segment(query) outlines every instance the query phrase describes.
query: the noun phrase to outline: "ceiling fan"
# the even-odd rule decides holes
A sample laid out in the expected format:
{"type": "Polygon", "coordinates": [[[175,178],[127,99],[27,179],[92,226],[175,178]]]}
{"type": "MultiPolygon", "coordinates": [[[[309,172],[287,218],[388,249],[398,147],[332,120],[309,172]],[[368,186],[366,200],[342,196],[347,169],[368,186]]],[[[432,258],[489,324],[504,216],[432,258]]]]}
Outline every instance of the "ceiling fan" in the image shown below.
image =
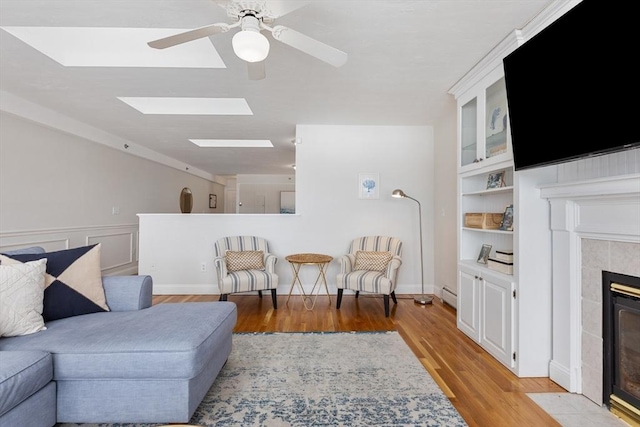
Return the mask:
{"type": "Polygon", "coordinates": [[[149,42],[151,48],[162,49],[217,34],[224,33],[234,28],[240,28],[231,41],[235,54],[248,63],[249,79],[254,80],[259,80],[265,77],[264,61],[269,53],[269,41],[260,31],[265,30],[269,31],[274,39],[299,50],[336,67],[340,67],[346,63],[348,55],[344,52],[282,25],[270,26],[277,18],[303,6],[309,2],[272,0],[251,1],[241,0],[212,0],[227,11],[227,15],[235,22],[230,24],[224,23],[216,23],[149,42]]]}

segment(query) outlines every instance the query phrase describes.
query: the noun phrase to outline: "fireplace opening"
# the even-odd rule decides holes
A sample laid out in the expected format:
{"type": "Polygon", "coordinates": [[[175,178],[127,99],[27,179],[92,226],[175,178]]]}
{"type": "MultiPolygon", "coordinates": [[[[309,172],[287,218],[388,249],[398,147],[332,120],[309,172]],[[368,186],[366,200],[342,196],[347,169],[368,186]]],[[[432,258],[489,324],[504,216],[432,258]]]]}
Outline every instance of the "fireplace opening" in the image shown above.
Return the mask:
{"type": "Polygon", "coordinates": [[[602,275],[603,283],[603,351],[604,355],[603,368],[603,401],[611,412],[633,425],[640,424],[640,278],[612,272],[603,271],[602,275]]]}

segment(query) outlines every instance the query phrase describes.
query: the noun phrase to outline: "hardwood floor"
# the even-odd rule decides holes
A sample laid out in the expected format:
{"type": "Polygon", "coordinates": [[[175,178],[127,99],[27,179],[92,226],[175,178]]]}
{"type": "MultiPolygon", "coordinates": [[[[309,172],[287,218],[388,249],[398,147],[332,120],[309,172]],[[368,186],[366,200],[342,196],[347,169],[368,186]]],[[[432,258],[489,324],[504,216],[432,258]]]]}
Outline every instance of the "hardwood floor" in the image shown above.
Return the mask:
{"type": "MultiPolygon", "coordinates": [[[[547,378],[533,378],[519,379],[456,328],[456,310],[435,298],[433,304],[424,306],[415,303],[410,295],[398,295],[398,306],[391,304],[390,318],[385,318],[381,296],[362,295],[357,299],[351,295],[344,295],[340,311],[335,308],[336,297],[319,296],[315,308],[311,311],[305,309],[300,296],[292,296],[288,304],[286,295],[278,296],[278,310],[273,310],[270,296],[267,292],[261,299],[255,295],[231,295],[228,300],[237,304],[239,318],[234,332],[384,331],[396,329],[457,409],[469,426],[493,427],[506,426],[561,426],[555,420],[525,395],[529,392],[565,392],[562,388],[547,378]]],[[[178,302],[217,301],[218,297],[213,295],[176,295],[172,296],[154,296],[153,304],[178,302]]]]}

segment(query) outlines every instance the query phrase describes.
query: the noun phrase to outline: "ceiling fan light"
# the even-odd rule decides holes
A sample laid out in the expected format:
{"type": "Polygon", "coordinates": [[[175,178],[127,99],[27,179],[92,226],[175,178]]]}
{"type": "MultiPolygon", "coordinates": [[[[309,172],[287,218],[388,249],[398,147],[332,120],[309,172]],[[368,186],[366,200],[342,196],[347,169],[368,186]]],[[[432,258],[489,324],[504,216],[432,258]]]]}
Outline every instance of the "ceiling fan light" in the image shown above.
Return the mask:
{"type": "Polygon", "coordinates": [[[248,30],[238,31],[233,37],[232,42],[233,50],[238,57],[247,62],[258,62],[262,61],[268,56],[270,46],[268,39],[258,31],[248,30]]]}

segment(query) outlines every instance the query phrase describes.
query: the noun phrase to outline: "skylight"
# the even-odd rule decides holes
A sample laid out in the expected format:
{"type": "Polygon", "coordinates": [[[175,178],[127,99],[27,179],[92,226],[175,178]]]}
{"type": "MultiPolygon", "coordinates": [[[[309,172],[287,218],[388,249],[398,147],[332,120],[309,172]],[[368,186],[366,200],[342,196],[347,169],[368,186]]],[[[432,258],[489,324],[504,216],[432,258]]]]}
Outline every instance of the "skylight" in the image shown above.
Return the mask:
{"type": "Polygon", "coordinates": [[[128,28],[59,27],[0,27],[17,38],[64,66],[89,67],[168,67],[191,68],[227,68],[209,39],[204,38],[162,50],[150,48],[147,42],[185,31],[184,29],[128,28]]]}
{"type": "Polygon", "coordinates": [[[244,98],[191,98],[169,97],[119,97],[117,98],[144,114],[171,115],[254,115],[244,98]]]}
{"type": "Polygon", "coordinates": [[[215,147],[219,148],[224,147],[240,148],[263,147],[273,147],[272,141],[268,140],[235,140],[213,139],[190,139],[191,142],[201,147],[208,147],[206,148],[215,147]]]}

